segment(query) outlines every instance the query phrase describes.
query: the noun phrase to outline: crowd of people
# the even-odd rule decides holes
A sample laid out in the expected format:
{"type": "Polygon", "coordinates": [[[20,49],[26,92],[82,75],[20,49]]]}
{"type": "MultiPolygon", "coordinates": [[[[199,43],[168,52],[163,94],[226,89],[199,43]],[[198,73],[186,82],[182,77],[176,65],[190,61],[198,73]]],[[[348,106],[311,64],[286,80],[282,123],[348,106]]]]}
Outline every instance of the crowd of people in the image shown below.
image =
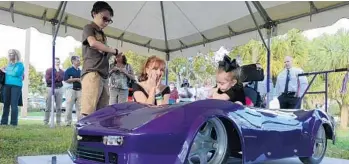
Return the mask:
{"type": "MultiPolygon", "coordinates": [[[[67,103],[66,114],[66,125],[70,126],[72,122],[72,109],[75,104],[78,119],[85,117],[100,109],[112,104],[123,103],[128,100],[129,88],[133,89],[133,101],[143,103],[154,105],[174,104],[180,102],[190,102],[198,100],[211,99],[216,99],[229,101],[243,105],[254,106],[263,104],[263,98],[266,94],[266,81],[259,81],[245,82],[240,79],[241,75],[241,69],[236,60],[232,60],[227,56],[220,62],[216,74],[216,85],[213,87],[211,80],[206,80],[199,89],[190,85],[188,80],[184,79],[178,90],[175,83],[171,83],[167,86],[161,82],[164,75],[166,67],[165,61],[159,57],[153,56],[149,57],[145,63],[138,80],[136,78],[132,66],[127,63],[127,59],[125,55],[117,49],[112,48],[107,45],[107,38],[103,31],[103,29],[113,22],[112,19],[114,12],[110,5],[106,2],[98,1],[93,6],[91,13],[93,21],[83,28],[82,41],[83,65],[80,71],[80,59],[77,55],[71,57],[72,66],[65,71],[60,68],[60,58],[55,58],[55,68],[49,68],[46,72],[45,78],[47,87],[47,100],[44,120],[44,124],[48,124],[50,119],[51,104],[55,104],[56,116],[56,123],[61,125],[61,110],[63,94],[65,94],[67,103]],[[245,88],[253,88],[260,97],[258,101],[248,95],[245,88]],[[63,81],[69,84],[69,87],[63,90],[63,81]],[[111,57],[115,58],[115,62],[109,63],[111,57]],[[54,75],[54,83],[52,84],[52,75],[54,75]],[[50,91],[54,87],[54,95],[50,91]],[[52,103],[52,97],[54,97],[55,103],[52,103]]],[[[17,50],[9,50],[9,64],[1,70],[5,77],[3,91],[4,110],[0,124],[7,125],[10,105],[11,107],[11,125],[18,125],[18,105],[20,105],[21,90],[24,73],[24,67],[21,61],[17,50]]],[[[282,108],[294,108],[294,106],[304,92],[307,85],[307,81],[305,77],[298,80],[297,74],[302,73],[301,69],[292,67],[292,57],[285,57],[285,69],[278,75],[276,86],[280,103],[282,108]]],[[[256,67],[261,67],[257,63],[256,67]]],[[[0,73],[0,83],[2,78],[0,73]]]]}

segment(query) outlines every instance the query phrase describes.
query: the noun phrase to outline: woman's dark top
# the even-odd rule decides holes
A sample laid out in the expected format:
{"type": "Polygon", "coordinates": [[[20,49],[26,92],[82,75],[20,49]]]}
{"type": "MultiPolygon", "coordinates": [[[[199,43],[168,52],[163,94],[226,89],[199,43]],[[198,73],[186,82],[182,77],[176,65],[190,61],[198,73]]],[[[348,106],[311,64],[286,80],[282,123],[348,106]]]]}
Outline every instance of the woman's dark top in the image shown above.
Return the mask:
{"type": "MultiPolygon", "coordinates": [[[[148,93],[144,90],[144,88],[137,83],[133,83],[132,87],[133,91],[133,92],[140,91],[148,98],[149,97],[148,93]]],[[[163,91],[159,93],[162,97],[166,94],[170,94],[170,89],[167,85],[163,91]]],[[[155,105],[157,105],[156,98],[154,104],[155,105]]],[[[137,102],[137,101],[134,97],[134,101],[137,102]]]]}
{"type": "Polygon", "coordinates": [[[246,105],[246,100],[243,88],[243,85],[241,84],[236,84],[227,91],[226,92],[222,92],[219,88],[218,90],[218,94],[222,94],[224,93],[228,95],[229,99],[228,101],[234,102],[239,101],[243,104],[246,105]]]}

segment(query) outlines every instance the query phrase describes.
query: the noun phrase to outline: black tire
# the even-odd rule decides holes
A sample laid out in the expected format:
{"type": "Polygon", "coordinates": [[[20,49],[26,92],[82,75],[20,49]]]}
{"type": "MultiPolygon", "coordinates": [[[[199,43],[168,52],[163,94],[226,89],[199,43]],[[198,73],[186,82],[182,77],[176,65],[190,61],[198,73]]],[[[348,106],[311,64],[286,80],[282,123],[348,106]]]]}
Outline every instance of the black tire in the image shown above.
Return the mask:
{"type": "Polygon", "coordinates": [[[327,146],[327,142],[326,133],[324,127],[321,125],[318,130],[316,138],[314,145],[314,152],[312,156],[310,157],[299,157],[300,160],[305,164],[320,164],[320,163],[323,159],[326,153],[327,146]],[[321,150],[319,153],[317,150],[318,146],[319,147],[321,146],[321,150]],[[320,145],[321,143],[322,145],[320,145]],[[320,137],[322,138],[319,138],[320,137]]]}
{"type": "MultiPolygon", "coordinates": [[[[207,164],[224,164],[228,161],[230,151],[229,150],[229,143],[228,139],[229,137],[227,132],[225,126],[221,120],[215,117],[210,119],[199,129],[199,130],[195,136],[191,147],[188,152],[189,152],[185,163],[188,164],[200,164],[200,159],[201,158],[194,154],[197,150],[212,149],[216,149],[203,154],[206,154],[207,161],[207,164]],[[198,144],[201,143],[208,143],[212,141],[214,141],[212,147],[207,146],[209,147],[206,148],[201,145],[205,144],[198,144]],[[206,133],[207,127],[211,127],[211,131],[208,135],[204,133],[206,133]],[[198,159],[194,159],[196,158],[194,157],[199,158],[199,162],[198,159]],[[207,142],[202,140],[206,140],[207,138],[207,142]],[[206,139],[201,139],[204,138],[206,139]]],[[[206,144],[209,145],[211,144],[206,144]]]]}

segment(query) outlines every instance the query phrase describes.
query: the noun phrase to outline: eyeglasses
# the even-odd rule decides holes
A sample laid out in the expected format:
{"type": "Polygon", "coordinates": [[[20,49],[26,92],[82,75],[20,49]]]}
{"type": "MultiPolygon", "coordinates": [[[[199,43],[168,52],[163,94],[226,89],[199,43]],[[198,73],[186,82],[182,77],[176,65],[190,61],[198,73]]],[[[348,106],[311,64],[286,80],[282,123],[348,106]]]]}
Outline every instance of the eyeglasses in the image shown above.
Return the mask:
{"type": "Polygon", "coordinates": [[[105,16],[102,17],[102,18],[104,22],[109,23],[107,24],[112,24],[114,22],[112,20],[105,16]]]}

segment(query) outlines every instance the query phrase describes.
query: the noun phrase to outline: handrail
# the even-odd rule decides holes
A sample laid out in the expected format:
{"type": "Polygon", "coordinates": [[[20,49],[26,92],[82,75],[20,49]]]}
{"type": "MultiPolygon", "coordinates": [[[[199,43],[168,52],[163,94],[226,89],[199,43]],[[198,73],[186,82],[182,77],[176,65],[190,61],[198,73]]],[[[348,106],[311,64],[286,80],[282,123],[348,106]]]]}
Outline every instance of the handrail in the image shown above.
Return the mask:
{"type": "Polygon", "coordinates": [[[325,94],[325,110],[327,114],[328,112],[328,79],[328,75],[329,73],[340,72],[349,72],[349,67],[347,68],[342,68],[336,69],[325,71],[312,72],[306,73],[298,74],[298,79],[301,76],[305,76],[314,75],[312,79],[307,87],[305,91],[302,95],[300,99],[298,101],[295,107],[295,108],[299,106],[301,102],[305,95],[306,94],[317,94],[315,93],[321,94],[319,93],[325,94]],[[325,91],[311,92],[308,93],[308,91],[313,82],[317,75],[319,75],[320,74],[325,74],[325,91]]]}

